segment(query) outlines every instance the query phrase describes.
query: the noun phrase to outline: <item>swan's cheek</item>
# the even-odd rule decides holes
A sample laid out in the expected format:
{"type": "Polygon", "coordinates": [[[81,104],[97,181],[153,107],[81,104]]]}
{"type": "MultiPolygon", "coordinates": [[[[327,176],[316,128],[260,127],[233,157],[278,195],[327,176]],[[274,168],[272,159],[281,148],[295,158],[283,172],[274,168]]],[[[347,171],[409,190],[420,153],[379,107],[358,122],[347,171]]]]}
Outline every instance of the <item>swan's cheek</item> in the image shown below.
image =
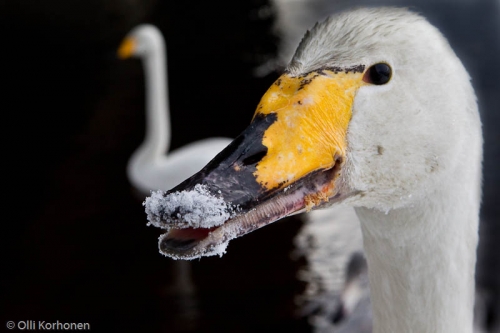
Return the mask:
{"type": "Polygon", "coordinates": [[[438,162],[432,148],[428,143],[426,133],[421,131],[419,121],[407,114],[394,112],[389,113],[384,110],[395,110],[384,103],[375,104],[372,99],[370,103],[363,100],[355,104],[355,110],[347,132],[348,151],[346,167],[350,172],[345,178],[351,189],[363,192],[362,205],[383,210],[404,206],[409,204],[424,193],[432,179],[432,173],[438,169],[438,162]]]}

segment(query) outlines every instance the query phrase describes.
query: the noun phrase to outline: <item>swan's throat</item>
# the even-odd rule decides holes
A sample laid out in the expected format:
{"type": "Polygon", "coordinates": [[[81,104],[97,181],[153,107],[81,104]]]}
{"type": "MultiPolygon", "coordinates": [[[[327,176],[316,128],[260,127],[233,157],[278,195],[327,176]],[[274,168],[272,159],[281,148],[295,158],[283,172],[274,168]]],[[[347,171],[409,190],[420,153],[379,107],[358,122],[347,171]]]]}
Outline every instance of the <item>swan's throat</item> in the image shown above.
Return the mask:
{"type": "Polygon", "coordinates": [[[368,262],[371,294],[374,314],[374,328],[376,332],[472,332],[472,324],[475,258],[477,239],[477,216],[459,207],[452,212],[440,214],[435,200],[426,197],[425,201],[412,207],[393,210],[386,214],[372,209],[360,208],[355,209],[361,221],[365,250],[368,262]]]}

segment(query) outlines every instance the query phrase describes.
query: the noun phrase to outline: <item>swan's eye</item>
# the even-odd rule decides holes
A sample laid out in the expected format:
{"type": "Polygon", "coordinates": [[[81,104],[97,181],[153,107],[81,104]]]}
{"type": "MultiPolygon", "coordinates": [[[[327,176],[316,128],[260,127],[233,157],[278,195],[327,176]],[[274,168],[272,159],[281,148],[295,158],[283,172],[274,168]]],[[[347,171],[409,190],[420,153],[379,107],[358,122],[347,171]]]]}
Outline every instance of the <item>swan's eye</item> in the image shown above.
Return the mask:
{"type": "Polygon", "coordinates": [[[382,85],[387,83],[391,79],[392,71],[391,67],[387,64],[383,63],[379,63],[370,67],[365,73],[363,79],[365,82],[377,85],[382,85]]]}

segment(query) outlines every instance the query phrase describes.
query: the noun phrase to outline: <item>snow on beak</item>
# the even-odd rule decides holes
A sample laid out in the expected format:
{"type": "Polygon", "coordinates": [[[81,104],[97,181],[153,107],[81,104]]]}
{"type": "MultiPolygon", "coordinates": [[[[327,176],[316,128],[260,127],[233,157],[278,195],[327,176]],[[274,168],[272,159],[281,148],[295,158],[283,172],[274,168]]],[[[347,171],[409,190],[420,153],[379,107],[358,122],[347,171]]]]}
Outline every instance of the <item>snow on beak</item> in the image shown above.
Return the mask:
{"type": "Polygon", "coordinates": [[[190,259],[224,253],[229,240],[236,238],[291,214],[311,209],[342,198],[339,188],[339,176],[346,157],[346,133],[351,116],[354,97],[358,88],[363,84],[363,65],[342,71],[326,68],[295,77],[286,72],[271,86],[262,98],[251,123],[234,141],[199,172],[166,193],[160,191],[152,193],[144,203],[150,224],[168,231],[159,237],[160,252],[175,259],[190,259]]]}

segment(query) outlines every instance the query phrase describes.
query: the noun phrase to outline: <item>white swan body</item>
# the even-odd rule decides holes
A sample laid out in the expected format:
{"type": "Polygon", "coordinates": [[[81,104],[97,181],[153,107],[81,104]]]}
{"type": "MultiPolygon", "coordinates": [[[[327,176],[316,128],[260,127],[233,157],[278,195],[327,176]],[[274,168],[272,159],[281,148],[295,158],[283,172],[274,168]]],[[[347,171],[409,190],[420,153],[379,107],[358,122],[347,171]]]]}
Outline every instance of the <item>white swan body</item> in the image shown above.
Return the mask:
{"type": "Polygon", "coordinates": [[[188,183],[174,189],[203,203],[222,196],[226,204],[219,213],[240,208],[229,220],[210,226],[208,231],[184,229],[199,207],[190,203],[176,202],[177,193],[157,193],[145,201],[150,224],[169,230],[159,240],[161,253],[178,258],[191,258],[216,254],[213,250],[216,246],[290,214],[339,202],[353,206],[360,220],[369,273],[374,333],[423,332],[472,332],[474,283],[481,180],[482,136],[475,95],[466,71],[440,32],[420,16],[403,9],[386,8],[370,9],[365,8],[338,14],[317,25],[305,36],[286,71],[267,91],[257,109],[253,122],[238,139],[220,154],[220,163],[192,177],[188,183]]]}
{"type": "Polygon", "coordinates": [[[145,140],[132,155],[127,166],[127,175],[132,185],[142,193],[148,193],[152,190],[160,189],[165,190],[170,189],[194,173],[197,172],[219,152],[227,146],[231,140],[227,138],[211,138],[191,143],[167,154],[170,144],[170,121],[168,97],[168,86],[166,78],[166,64],[165,43],[161,33],[154,25],[144,24],[136,27],[127,35],[118,52],[121,58],[136,56],[142,59],[146,83],[146,133],[145,140]]]}

